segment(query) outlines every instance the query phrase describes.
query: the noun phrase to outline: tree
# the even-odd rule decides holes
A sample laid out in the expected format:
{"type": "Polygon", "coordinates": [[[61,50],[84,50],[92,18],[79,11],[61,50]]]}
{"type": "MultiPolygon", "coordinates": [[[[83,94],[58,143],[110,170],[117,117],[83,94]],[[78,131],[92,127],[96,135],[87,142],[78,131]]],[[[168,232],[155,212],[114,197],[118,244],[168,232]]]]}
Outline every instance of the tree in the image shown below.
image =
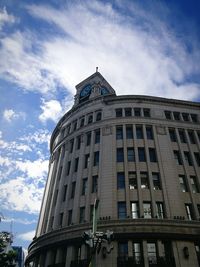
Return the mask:
{"type": "Polygon", "coordinates": [[[11,234],[7,232],[0,232],[0,266],[3,267],[15,267],[15,261],[17,254],[13,249],[6,249],[9,248],[11,244],[12,238],[11,234]]]}

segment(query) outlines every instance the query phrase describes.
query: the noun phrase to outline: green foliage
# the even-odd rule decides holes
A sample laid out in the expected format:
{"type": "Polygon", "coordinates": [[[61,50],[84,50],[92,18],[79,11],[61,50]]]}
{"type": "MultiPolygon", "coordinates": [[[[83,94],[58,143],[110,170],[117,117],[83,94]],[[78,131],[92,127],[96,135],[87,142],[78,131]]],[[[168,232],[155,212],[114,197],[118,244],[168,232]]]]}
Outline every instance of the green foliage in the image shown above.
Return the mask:
{"type": "Polygon", "coordinates": [[[9,250],[7,253],[3,250],[6,248],[7,244],[10,244],[11,242],[11,237],[10,233],[6,232],[0,232],[0,266],[3,267],[15,267],[15,262],[14,264],[17,254],[17,252],[13,250],[9,250]]]}

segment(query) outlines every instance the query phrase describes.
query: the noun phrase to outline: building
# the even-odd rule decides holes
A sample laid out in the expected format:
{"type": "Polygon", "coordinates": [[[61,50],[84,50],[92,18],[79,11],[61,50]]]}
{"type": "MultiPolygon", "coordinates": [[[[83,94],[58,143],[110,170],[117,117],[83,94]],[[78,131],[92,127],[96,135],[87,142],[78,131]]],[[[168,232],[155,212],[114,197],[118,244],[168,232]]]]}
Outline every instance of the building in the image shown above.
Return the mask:
{"type": "Polygon", "coordinates": [[[22,247],[18,246],[12,246],[12,248],[15,252],[16,250],[17,255],[15,261],[15,267],[23,267],[24,265],[24,257],[25,259],[24,254],[24,252],[22,247]]]}
{"type": "Polygon", "coordinates": [[[156,97],[136,95],[129,95],[117,96],[114,90],[98,71],[77,85],[74,106],[61,119],[53,132],[50,145],[51,155],[49,166],[49,172],[35,238],[29,247],[29,252],[26,262],[26,266],[62,266],[69,267],[88,266],[90,259],[90,247],[84,244],[83,233],[92,227],[92,218],[95,199],[99,199],[97,231],[104,232],[109,230],[114,232],[113,248],[106,253],[107,243],[96,254],[96,266],[112,267],[141,266],[195,267],[200,266],[200,122],[200,103],[156,97]]]}

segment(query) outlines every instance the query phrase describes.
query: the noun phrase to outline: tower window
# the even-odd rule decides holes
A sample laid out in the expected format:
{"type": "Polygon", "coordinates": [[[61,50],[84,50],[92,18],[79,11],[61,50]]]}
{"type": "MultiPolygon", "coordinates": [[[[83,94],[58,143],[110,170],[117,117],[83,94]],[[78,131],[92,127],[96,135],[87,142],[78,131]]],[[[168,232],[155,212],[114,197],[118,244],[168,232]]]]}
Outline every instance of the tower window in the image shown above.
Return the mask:
{"type": "Polygon", "coordinates": [[[144,218],[152,218],[151,203],[149,202],[144,202],[143,205],[144,218]]]}
{"type": "Polygon", "coordinates": [[[95,131],[95,144],[99,144],[100,142],[100,129],[99,129],[95,131]]]}
{"type": "Polygon", "coordinates": [[[198,193],[199,192],[197,182],[196,176],[190,176],[190,180],[192,188],[192,192],[194,193],[198,193]]]}
{"type": "Polygon", "coordinates": [[[73,150],[74,140],[73,138],[71,141],[70,139],[70,152],[71,154],[73,150]]]}
{"type": "Polygon", "coordinates": [[[65,185],[63,191],[63,203],[66,199],[67,189],[67,185],[65,185]]]}
{"type": "Polygon", "coordinates": [[[96,175],[92,177],[92,193],[97,193],[98,189],[98,176],[96,175]]]}
{"type": "Polygon", "coordinates": [[[144,147],[139,147],[138,149],[138,153],[139,161],[141,162],[145,162],[146,160],[145,151],[144,147]]]}
{"type": "Polygon", "coordinates": [[[115,110],[116,112],[116,117],[122,117],[122,109],[120,108],[115,110]]]}
{"type": "Polygon", "coordinates": [[[187,113],[182,113],[183,120],[185,121],[189,121],[189,114],[187,113]]]}
{"type": "Polygon", "coordinates": [[[130,189],[137,189],[137,183],[136,172],[128,172],[129,186],[130,189]]]}
{"type": "Polygon", "coordinates": [[[82,181],[82,195],[85,195],[86,194],[88,179],[86,178],[85,177],[82,181]]]}
{"type": "Polygon", "coordinates": [[[171,142],[177,142],[176,134],[175,129],[171,129],[173,128],[169,129],[169,133],[171,142]]]}
{"type": "Polygon", "coordinates": [[[175,120],[180,121],[180,112],[173,112],[174,118],[175,120]]]}
{"type": "Polygon", "coordinates": [[[134,219],[139,218],[139,211],[138,202],[132,202],[131,204],[131,208],[132,218],[134,219]]]}
{"type": "Polygon", "coordinates": [[[141,188],[144,189],[148,189],[149,188],[148,173],[146,172],[142,172],[140,173],[141,183],[141,188]]]}
{"type": "Polygon", "coordinates": [[[135,161],[135,157],[134,148],[127,148],[127,158],[128,162],[134,162],[135,161]]]}
{"type": "Polygon", "coordinates": [[[143,258],[142,251],[142,247],[141,243],[137,242],[133,242],[132,244],[133,248],[133,254],[134,262],[136,263],[136,267],[138,264],[138,266],[142,266],[143,258]]]}
{"type": "Polygon", "coordinates": [[[80,127],[83,127],[85,122],[85,118],[83,116],[80,121],[80,127]]]}
{"type": "Polygon", "coordinates": [[[124,172],[118,172],[117,175],[117,189],[124,189],[125,187],[125,176],[124,172]]]}
{"type": "Polygon", "coordinates": [[[91,132],[88,132],[87,135],[86,145],[89,146],[91,143],[91,132]]]}
{"type": "Polygon", "coordinates": [[[179,175],[179,179],[180,187],[182,192],[187,192],[188,191],[187,188],[186,180],[185,175],[179,175]]]}
{"type": "Polygon", "coordinates": [[[118,202],[118,218],[121,219],[125,219],[127,217],[126,208],[126,202],[118,202]]]}
{"type": "Polygon", "coordinates": [[[69,210],[68,213],[68,226],[72,224],[72,210],[69,210]]]}
{"type": "Polygon", "coordinates": [[[137,139],[143,139],[143,131],[142,126],[136,126],[136,135],[137,139]]]}
{"type": "Polygon", "coordinates": [[[102,113],[100,112],[99,111],[96,115],[96,121],[100,121],[102,117],[102,113]]]}
{"type": "Polygon", "coordinates": [[[187,215],[188,220],[193,220],[194,219],[193,214],[192,205],[190,204],[185,204],[186,215],[187,215]]]}
{"type": "Polygon", "coordinates": [[[89,153],[88,155],[87,153],[85,156],[85,163],[84,167],[87,168],[89,167],[90,157],[89,153]]]}
{"type": "Polygon", "coordinates": [[[64,215],[63,211],[61,214],[60,212],[59,225],[61,227],[62,227],[63,221],[63,213],[64,215]]]}
{"type": "Polygon", "coordinates": [[[124,162],[124,153],[123,148],[117,148],[117,162],[124,162]]]}
{"type": "Polygon", "coordinates": [[[155,148],[149,148],[149,154],[150,162],[157,162],[157,160],[155,148]]]}
{"type": "Polygon", "coordinates": [[[130,108],[125,108],[125,116],[128,117],[132,116],[132,109],[130,108]]]}
{"type": "Polygon", "coordinates": [[[121,126],[117,126],[116,129],[116,139],[118,140],[123,139],[123,127],[121,126]]]}
{"type": "Polygon", "coordinates": [[[134,108],[134,115],[140,117],[141,115],[141,108],[134,108]]]}
{"type": "Polygon", "coordinates": [[[85,220],[85,207],[81,207],[80,210],[80,212],[79,223],[83,223],[85,220]]]}
{"type": "Polygon", "coordinates": [[[76,144],[78,151],[80,149],[81,145],[81,136],[78,136],[77,139],[77,146],[76,144]]]}
{"type": "Polygon", "coordinates": [[[161,202],[156,202],[156,214],[157,218],[162,219],[164,218],[164,214],[163,203],[161,202]]]}
{"type": "Polygon", "coordinates": [[[72,182],[71,191],[71,198],[74,198],[75,194],[76,182],[72,182]]]}
{"type": "Polygon", "coordinates": [[[146,108],[144,108],[143,111],[144,117],[150,117],[150,109],[146,108]]]}
{"type": "Polygon", "coordinates": [[[94,162],[93,166],[98,166],[99,164],[99,151],[95,152],[94,153],[94,162]]]}
{"type": "Polygon", "coordinates": [[[193,131],[188,131],[188,134],[190,141],[191,144],[195,144],[196,143],[194,133],[193,131]]]}
{"type": "Polygon", "coordinates": [[[192,166],[192,161],[190,155],[191,154],[187,151],[184,151],[184,156],[185,160],[189,166],[192,166]]]}
{"type": "Polygon", "coordinates": [[[147,246],[147,251],[149,266],[156,266],[157,264],[157,248],[155,243],[149,243],[148,241],[147,246]]]}
{"type": "Polygon", "coordinates": [[[133,139],[133,130],[132,125],[127,125],[126,128],[126,138],[129,139],[133,139]]]}
{"type": "Polygon", "coordinates": [[[173,119],[172,118],[172,116],[171,111],[164,111],[165,115],[165,118],[169,120],[173,119]]]}
{"type": "Polygon", "coordinates": [[[200,166],[200,153],[198,152],[194,152],[195,159],[198,166],[200,166]]]}
{"type": "Polygon", "coordinates": [[[71,161],[68,161],[67,166],[67,174],[68,176],[70,172],[71,162],[71,161]]]}
{"type": "Polygon", "coordinates": [[[191,116],[192,123],[193,122],[197,123],[198,122],[197,115],[198,114],[190,114],[191,116]]]}
{"type": "Polygon", "coordinates": [[[147,139],[152,140],[153,140],[153,130],[151,126],[146,126],[146,131],[147,139]]]}
{"type": "Polygon", "coordinates": [[[152,174],[153,186],[154,190],[160,190],[161,188],[160,180],[160,176],[159,173],[153,172],[152,174]]]}
{"type": "Polygon", "coordinates": [[[180,152],[178,151],[173,151],[174,153],[174,158],[178,165],[182,165],[182,160],[181,159],[180,152]]]}
{"type": "Polygon", "coordinates": [[[184,130],[180,130],[179,128],[179,135],[181,143],[186,143],[186,139],[184,130]]]}
{"type": "Polygon", "coordinates": [[[92,114],[88,116],[88,124],[91,124],[93,121],[93,115],[92,114]]]}
{"type": "Polygon", "coordinates": [[[79,160],[79,158],[75,158],[74,172],[77,172],[78,168],[79,160]]]}

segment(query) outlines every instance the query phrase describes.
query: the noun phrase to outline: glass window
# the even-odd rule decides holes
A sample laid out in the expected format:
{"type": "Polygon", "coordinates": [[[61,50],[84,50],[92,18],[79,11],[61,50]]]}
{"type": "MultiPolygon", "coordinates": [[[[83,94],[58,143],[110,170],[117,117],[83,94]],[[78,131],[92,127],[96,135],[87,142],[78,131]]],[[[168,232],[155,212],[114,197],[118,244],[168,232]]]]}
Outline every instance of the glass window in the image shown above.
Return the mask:
{"type": "Polygon", "coordinates": [[[80,127],[83,127],[85,122],[85,118],[83,117],[82,116],[80,123],[80,127]]]}
{"type": "Polygon", "coordinates": [[[122,109],[120,108],[118,109],[116,109],[116,117],[122,117],[122,109]]]}
{"type": "Polygon", "coordinates": [[[144,117],[150,117],[150,109],[146,108],[144,108],[143,111],[144,117]]]}
{"type": "Polygon", "coordinates": [[[157,162],[157,160],[155,148],[149,148],[149,154],[150,162],[157,162]]]}
{"type": "Polygon", "coordinates": [[[125,108],[125,116],[128,117],[132,116],[132,109],[130,108],[125,108]]]}
{"type": "Polygon", "coordinates": [[[93,215],[94,205],[90,205],[90,223],[93,219],[93,215]]]}
{"type": "Polygon", "coordinates": [[[116,129],[116,139],[118,140],[123,139],[123,127],[121,126],[117,126],[116,129]]]}
{"type": "Polygon", "coordinates": [[[88,147],[91,143],[91,132],[88,132],[87,135],[87,139],[86,144],[88,147]]]}
{"type": "Polygon", "coordinates": [[[94,153],[94,162],[93,166],[98,166],[99,164],[99,151],[95,152],[94,153]]]}
{"type": "Polygon", "coordinates": [[[132,202],[131,205],[131,209],[132,219],[140,218],[139,217],[139,209],[138,202],[132,202]]]}
{"type": "Polygon", "coordinates": [[[67,174],[68,176],[70,172],[71,162],[71,161],[68,161],[67,166],[67,174]]]}
{"type": "Polygon", "coordinates": [[[169,131],[170,138],[171,142],[177,142],[177,139],[175,129],[170,128],[169,131]]]}
{"type": "Polygon", "coordinates": [[[67,185],[64,185],[63,192],[63,202],[66,201],[67,187],[67,185]]]}
{"type": "Polygon", "coordinates": [[[145,162],[146,160],[145,151],[144,147],[139,147],[138,149],[138,153],[139,161],[141,162],[145,162]]]}
{"type": "Polygon", "coordinates": [[[143,139],[143,131],[142,126],[136,126],[136,135],[137,139],[143,139]]]}
{"type": "Polygon", "coordinates": [[[194,152],[195,159],[198,166],[200,166],[200,153],[198,152],[194,152]]]}
{"type": "Polygon", "coordinates": [[[124,155],[123,148],[117,148],[117,162],[124,162],[124,155]]]}
{"type": "Polygon", "coordinates": [[[185,160],[189,166],[192,166],[193,165],[191,160],[190,153],[188,151],[184,151],[184,156],[185,160]]]}
{"type": "Polygon", "coordinates": [[[160,178],[160,177],[159,173],[153,172],[152,175],[153,184],[154,190],[160,190],[161,189],[160,178]]]}
{"type": "Polygon", "coordinates": [[[100,121],[102,117],[102,113],[100,112],[99,111],[96,115],[96,121],[100,121]]]}
{"type": "Polygon", "coordinates": [[[143,205],[144,218],[152,218],[151,203],[147,202],[144,202],[143,205]]]}
{"type": "Polygon", "coordinates": [[[183,120],[185,121],[189,121],[189,114],[187,113],[182,113],[183,120]]]}
{"type": "Polygon", "coordinates": [[[121,259],[122,258],[126,259],[128,256],[128,242],[119,242],[118,245],[118,255],[121,259]]]}
{"type": "Polygon", "coordinates": [[[135,157],[134,148],[127,148],[127,158],[128,162],[134,162],[135,161],[135,157]]]}
{"type": "Polygon", "coordinates": [[[92,114],[88,116],[88,124],[91,124],[93,121],[93,115],[92,114]]]}
{"type": "Polygon", "coordinates": [[[151,126],[146,126],[146,131],[147,139],[152,140],[153,140],[153,130],[151,126]]]}
{"type": "Polygon", "coordinates": [[[83,223],[85,220],[85,207],[80,207],[80,212],[79,223],[83,223]]]}
{"type": "Polygon", "coordinates": [[[149,188],[148,173],[146,172],[140,172],[141,184],[141,188],[144,189],[148,189],[149,188]]]}
{"type": "Polygon", "coordinates": [[[190,176],[190,180],[192,188],[192,192],[194,193],[198,193],[199,192],[197,182],[196,176],[190,176]]]}
{"type": "Polygon", "coordinates": [[[133,139],[133,130],[132,125],[126,125],[126,138],[129,139],[133,139]]]}
{"type": "Polygon", "coordinates": [[[99,144],[100,142],[100,129],[99,129],[95,131],[95,144],[99,144]]]}
{"type": "Polygon", "coordinates": [[[117,189],[124,189],[125,187],[125,176],[124,172],[118,172],[117,175],[117,189]]]}
{"type": "Polygon", "coordinates": [[[54,220],[54,216],[52,216],[51,219],[50,228],[53,229],[54,220]]]}
{"type": "Polygon", "coordinates": [[[71,225],[72,223],[72,210],[69,210],[68,213],[68,225],[71,225]]]}
{"type": "Polygon", "coordinates": [[[76,182],[72,182],[71,191],[71,198],[74,198],[75,194],[76,182]]]}
{"type": "Polygon", "coordinates": [[[192,122],[196,122],[194,123],[198,122],[197,115],[198,114],[191,114],[190,113],[192,122]]]}
{"type": "Polygon", "coordinates": [[[134,108],[134,115],[137,116],[141,116],[141,108],[134,108]]]}
{"type": "Polygon", "coordinates": [[[54,205],[56,205],[58,196],[58,189],[57,189],[54,196],[54,205]]]}
{"type": "Polygon", "coordinates": [[[73,124],[73,130],[74,132],[77,128],[77,122],[76,120],[73,124]]]}
{"type": "Polygon", "coordinates": [[[118,217],[119,219],[123,219],[127,218],[126,207],[126,202],[118,202],[118,217]]]}
{"type": "Polygon", "coordinates": [[[171,120],[172,118],[172,116],[171,111],[164,111],[166,119],[171,120]]]}
{"type": "Polygon", "coordinates": [[[186,213],[188,221],[189,220],[193,220],[194,219],[193,216],[192,205],[190,204],[185,204],[186,213]]]}
{"type": "Polygon", "coordinates": [[[173,112],[174,118],[175,120],[179,121],[180,119],[180,112],[173,112]]]}
{"type": "Polygon", "coordinates": [[[182,192],[187,192],[188,191],[187,188],[186,179],[185,175],[179,175],[179,179],[180,187],[182,192]]]}
{"type": "Polygon", "coordinates": [[[98,176],[96,175],[94,176],[92,176],[92,193],[97,193],[98,189],[98,176]]]}
{"type": "Polygon", "coordinates": [[[174,153],[174,158],[178,165],[182,165],[182,160],[181,159],[180,152],[178,151],[173,151],[174,153]]]}
{"type": "Polygon", "coordinates": [[[136,172],[128,172],[129,186],[130,189],[137,189],[137,183],[136,172]]]}
{"type": "Polygon", "coordinates": [[[186,143],[186,139],[184,130],[179,130],[181,129],[178,130],[181,143],[186,143]]]}
{"type": "Polygon", "coordinates": [[[77,172],[78,168],[79,160],[79,158],[75,158],[74,171],[75,172],[77,172]]]}
{"type": "Polygon", "coordinates": [[[58,174],[58,180],[60,180],[62,173],[62,165],[59,169],[58,174]]]}
{"type": "Polygon", "coordinates": [[[156,214],[157,218],[162,219],[164,218],[164,214],[163,203],[161,202],[156,202],[156,214]]]}
{"type": "Polygon", "coordinates": [[[87,188],[88,178],[84,178],[82,181],[82,195],[85,195],[87,190],[87,188]]]}
{"type": "Polygon", "coordinates": [[[85,162],[84,167],[87,168],[89,167],[90,157],[89,153],[88,155],[87,153],[85,156],[85,162]]]}
{"type": "Polygon", "coordinates": [[[74,141],[73,139],[71,140],[70,141],[70,153],[72,153],[73,149],[74,141]]]}
{"type": "Polygon", "coordinates": [[[59,227],[62,227],[63,221],[63,213],[64,215],[63,211],[61,214],[60,212],[59,221],[59,227]]]}
{"type": "Polygon", "coordinates": [[[194,133],[193,131],[188,131],[188,134],[190,141],[191,144],[195,144],[196,143],[194,133]]]}
{"type": "Polygon", "coordinates": [[[81,144],[81,136],[78,136],[77,139],[77,148],[79,151],[81,144]]]}
{"type": "Polygon", "coordinates": [[[149,266],[153,266],[157,265],[157,251],[156,244],[154,243],[149,243],[148,241],[147,246],[147,250],[148,258],[149,266]]]}
{"type": "Polygon", "coordinates": [[[141,243],[137,242],[133,242],[132,244],[133,250],[133,255],[134,261],[136,265],[140,266],[141,263],[142,265],[143,259],[142,248],[141,243]]]}

